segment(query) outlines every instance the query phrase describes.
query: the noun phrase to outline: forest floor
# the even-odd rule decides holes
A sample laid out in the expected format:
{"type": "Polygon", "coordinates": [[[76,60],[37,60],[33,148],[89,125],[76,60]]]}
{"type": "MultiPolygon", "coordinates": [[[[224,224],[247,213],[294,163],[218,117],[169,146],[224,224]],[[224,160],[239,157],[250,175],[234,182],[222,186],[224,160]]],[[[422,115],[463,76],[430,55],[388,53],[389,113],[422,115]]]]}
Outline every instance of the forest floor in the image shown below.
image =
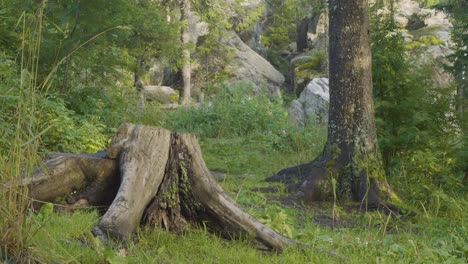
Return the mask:
{"type": "Polygon", "coordinates": [[[344,256],[344,260],[314,250],[304,251],[297,248],[291,248],[280,254],[259,251],[249,245],[248,238],[234,241],[226,240],[208,232],[203,227],[180,234],[175,234],[159,229],[153,230],[147,229],[139,231],[135,240],[125,245],[117,245],[105,246],[89,232],[100,221],[97,209],[93,208],[67,213],[53,213],[41,211],[37,214],[30,215],[33,220],[30,248],[35,259],[42,263],[438,263],[466,263],[468,259],[467,231],[465,225],[467,212],[460,212],[459,220],[420,213],[415,215],[395,217],[377,211],[364,213],[336,204],[324,203],[307,207],[299,203],[292,203],[282,185],[263,182],[263,179],[284,167],[309,160],[320,151],[322,139],[317,139],[317,147],[312,151],[305,151],[301,153],[289,153],[281,151],[272,151],[263,145],[240,137],[201,140],[203,154],[209,168],[214,171],[213,175],[232,198],[248,212],[267,225],[287,236],[318,248],[335,251],[344,256]],[[260,192],[254,188],[268,188],[274,192],[260,192]]]}

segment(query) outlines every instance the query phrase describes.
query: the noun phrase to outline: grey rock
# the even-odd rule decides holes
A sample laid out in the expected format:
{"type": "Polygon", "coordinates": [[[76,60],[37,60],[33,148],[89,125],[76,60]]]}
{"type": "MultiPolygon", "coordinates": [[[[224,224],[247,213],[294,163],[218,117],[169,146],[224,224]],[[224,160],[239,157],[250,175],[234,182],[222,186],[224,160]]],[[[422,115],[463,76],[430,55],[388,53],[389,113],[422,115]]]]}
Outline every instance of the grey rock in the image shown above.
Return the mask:
{"type": "Polygon", "coordinates": [[[289,117],[291,122],[295,125],[300,127],[304,127],[305,125],[305,113],[303,104],[297,99],[292,101],[288,109],[289,117]]]}
{"type": "Polygon", "coordinates": [[[297,44],[296,42],[292,42],[288,45],[288,49],[289,51],[295,53],[293,52],[297,52],[297,44]]]}
{"type": "Polygon", "coordinates": [[[398,2],[398,6],[401,13],[407,17],[411,16],[411,15],[420,13],[421,9],[418,2],[411,0],[401,0],[399,1],[398,2]]]}
{"type": "Polygon", "coordinates": [[[229,84],[243,84],[252,85],[254,93],[261,93],[265,91],[271,96],[276,97],[281,97],[281,89],[283,86],[286,78],[277,70],[264,58],[257,53],[244,43],[236,33],[232,32],[230,36],[224,43],[233,50],[234,58],[227,67],[228,72],[233,76],[226,82],[229,84]]]}
{"type": "Polygon", "coordinates": [[[157,101],[161,103],[170,103],[177,102],[180,94],[170,87],[166,86],[147,85],[149,86],[144,86],[141,92],[141,94],[146,100],[150,100],[157,101]]]}
{"type": "Polygon", "coordinates": [[[320,121],[328,122],[329,96],[329,85],[328,78],[315,78],[310,82],[301,94],[299,98],[295,100],[293,100],[288,110],[291,122],[296,125],[301,127],[305,125],[307,121],[313,119],[317,119],[320,121]]]}
{"type": "Polygon", "coordinates": [[[328,45],[328,32],[329,28],[328,13],[326,12],[321,14],[315,27],[316,28],[309,28],[308,37],[308,43],[309,48],[314,49],[328,50],[327,49],[328,45]]]}

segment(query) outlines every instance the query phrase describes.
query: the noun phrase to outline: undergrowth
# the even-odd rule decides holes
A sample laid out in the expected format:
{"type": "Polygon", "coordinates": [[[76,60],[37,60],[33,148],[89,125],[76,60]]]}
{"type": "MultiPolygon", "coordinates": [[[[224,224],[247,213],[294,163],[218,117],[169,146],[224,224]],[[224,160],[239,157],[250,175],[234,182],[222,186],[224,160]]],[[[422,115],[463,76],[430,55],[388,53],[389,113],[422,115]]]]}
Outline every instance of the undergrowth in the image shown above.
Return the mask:
{"type": "MultiPolygon", "coordinates": [[[[48,87],[46,83],[37,82],[37,73],[42,15],[41,9],[28,19],[36,19],[33,30],[26,27],[26,17],[20,17],[18,24],[23,26],[21,39],[22,48],[20,60],[0,50],[0,106],[0,183],[17,182],[31,174],[40,159],[49,151],[92,152],[104,147],[115,127],[123,121],[162,126],[178,132],[194,133],[199,136],[206,164],[230,196],[248,212],[265,224],[285,235],[317,248],[336,251],[344,256],[344,260],[310,249],[289,248],[280,254],[260,252],[254,249],[247,238],[229,241],[208,232],[202,227],[177,235],[158,229],[140,229],[135,240],[126,245],[113,244],[104,246],[89,230],[99,222],[98,210],[92,208],[71,213],[60,212],[55,204],[47,204],[38,212],[31,211],[26,189],[16,188],[0,194],[0,260],[9,263],[340,263],[466,263],[468,256],[468,236],[465,224],[468,216],[466,187],[460,182],[452,169],[453,162],[434,146],[441,146],[431,133],[422,134],[416,130],[410,135],[415,138],[423,138],[428,148],[424,148],[410,140],[414,147],[411,155],[399,156],[389,171],[389,182],[413,211],[394,217],[381,212],[360,213],[348,208],[325,204],[307,208],[300,204],[295,207],[286,207],[282,202],[287,193],[283,186],[263,182],[264,178],[283,168],[309,161],[319,154],[325,141],[325,127],[320,124],[309,124],[303,129],[289,125],[287,112],[281,102],[264,96],[250,96],[244,87],[224,87],[213,102],[192,108],[163,111],[156,104],[147,103],[144,109],[138,106],[138,99],[131,96],[132,88],[112,87],[96,91],[93,86],[85,87],[76,85],[69,96],[83,99],[82,103],[71,104],[58,93],[39,90],[37,86],[48,87]],[[275,187],[273,192],[263,193],[253,189],[259,187],[275,187]]],[[[409,144],[390,145],[408,149],[409,144]]],[[[432,105],[426,105],[420,109],[427,111],[432,105]]],[[[432,122],[423,119],[425,125],[432,122]]]]}

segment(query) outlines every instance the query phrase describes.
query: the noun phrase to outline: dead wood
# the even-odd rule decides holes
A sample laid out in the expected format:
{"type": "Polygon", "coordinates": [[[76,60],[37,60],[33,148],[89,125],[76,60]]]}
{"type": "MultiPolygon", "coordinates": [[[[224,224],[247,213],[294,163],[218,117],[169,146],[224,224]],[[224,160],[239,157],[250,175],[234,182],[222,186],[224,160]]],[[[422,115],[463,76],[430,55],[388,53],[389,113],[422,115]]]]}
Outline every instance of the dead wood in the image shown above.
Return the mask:
{"type": "Polygon", "coordinates": [[[35,202],[52,202],[59,197],[68,198],[72,200],[86,199],[88,203],[96,206],[109,204],[109,196],[111,201],[115,195],[119,182],[117,161],[91,155],[59,154],[55,154],[47,159],[47,161],[35,171],[31,177],[23,178],[18,182],[10,182],[2,187],[3,191],[7,191],[13,187],[27,187],[29,196],[33,201],[36,208],[41,205],[35,202]]]}
{"type": "Polygon", "coordinates": [[[133,125],[129,124],[125,124],[119,128],[119,131],[109,147],[108,156],[112,157],[118,156],[121,179],[121,183],[117,194],[112,204],[102,218],[99,224],[99,228],[108,233],[122,240],[126,240],[136,229],[147,205],[155,195],[162,181],[169,153],[171,132],[165,129],[133,125]]]}
{"type": "Polygon", "coordinates": [[[57,198],[72,195],[78,206],[84,204],[109,206],[98,225],[92,232],[106,235],[124,241],[130,239],[139,225],[160,226],[169,230],[179,232],[190,226],[203,226],[228,238],[250,238],[258,248],[279,251],[289,246],[297,245],[308,249],[312,249],[286,237],[265,226],[238,206],[223,190],[212,177],[204,162],[198,140],[192,135],[171,133],[167,130],[153,127],[129,124],[123,124],[117,131],[104,156],[59,154],[46,161],[44,166],[29,179],[25,179],[19,184],[28,187],[30,198],[42,201],[52,201],[57,198]]]}

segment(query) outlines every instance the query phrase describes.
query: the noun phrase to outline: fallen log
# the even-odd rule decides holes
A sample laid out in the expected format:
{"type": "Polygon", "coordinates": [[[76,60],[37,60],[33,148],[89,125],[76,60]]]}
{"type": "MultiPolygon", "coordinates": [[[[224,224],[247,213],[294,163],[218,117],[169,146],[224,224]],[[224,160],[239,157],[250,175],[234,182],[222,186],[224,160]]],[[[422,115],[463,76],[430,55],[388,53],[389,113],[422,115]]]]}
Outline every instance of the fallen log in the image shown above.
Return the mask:
{"type": "Polygon", "coordinates": [[[213,179],[204,162],[197,139],[193,135],[172,133],[164,129],[141,125],[123,124],[117,131],[104,156],[59,154],[46,161],[44,166],[36,171],[30,179],[25,179],[19,184],[28,188],[30,197],[35,200],[50,201],[68,195],[73,197],[72,201],[85,200],[88,205],[109,206],[95,229],[113,238],[125,241],[131,238],[139,224],[156,226],[160,226],[172,231],[179,232],[190,226],[202,225],[228,238],[250,238],[259,248],[280,251],[288,246],[300,244],[267,227],[241,209],[222,189],[213,179]]]}

